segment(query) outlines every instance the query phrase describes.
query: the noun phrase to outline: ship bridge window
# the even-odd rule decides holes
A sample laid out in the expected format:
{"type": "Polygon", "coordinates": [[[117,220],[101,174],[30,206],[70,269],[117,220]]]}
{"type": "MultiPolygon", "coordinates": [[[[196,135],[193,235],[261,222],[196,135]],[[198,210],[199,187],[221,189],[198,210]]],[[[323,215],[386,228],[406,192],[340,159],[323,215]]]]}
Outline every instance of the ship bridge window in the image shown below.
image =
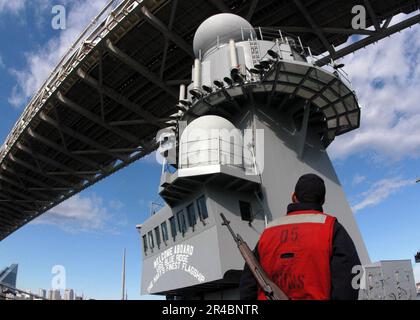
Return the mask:
{"type": "Polygon", "coordinates": [[[194,204],[195,203],[191,203],[188,207],[187,205],[187,212],[188,216],[189,224],[193,229],[194,231],[194,226],[195,226],[197,222],[195,209],[194,204]]]}
{"type": "Polygon", "coordinates": [[[207,209],[205,196],[202,196],[197,199],[197,204],[200,221],[201,219],[202,221],[208,218],[208,213],[207,209]]]}
{"type": "Polygon", "coordinates": [[[143,249],[145,254],[147,253],[148,247],[147,243],[147,239],[146,235],[143,235],[143,249]]]}
{"type": "Polygon", "coordinates": [[[149,244],[149,246],[152,250],[154,247],[154,242],[153,235],[152,231],[149,231],[148,234],[149,244]]]}
{"type": "Polygon", "coordinates": [[[180,233],[182,233],[184,235],[187,230],[186,218],[184,212],[184,210],[180,210],[177,214],[178,226],[180,233]]]}
{"type": "Polygon", "coordinates": [[[240,209],[241,219],[244,221],[248,221],[248,222],[252,221],[252,211],[251,204],[248,202],[243,201],[239,201],[239,205],[240,209]]]}
{"type": "Polygon", "coordinates": [[[172,236],[174,240],[175,240],[177,233],[175,217],[173,216],[174,217],[170,217],[169,219],[171,231],[172,236]]]}
{"type": "Polygon", "coordinates": [[[154,228],[156,240],[157,247],[160,248],[161,240],[160,234],[159,227],[155,227],[157,228],[154,228]]]}
{"type": "Polygon", "coordinates": [[[164,242],[168,241],[169,239],[168,231],[166,221],[161,224],[162,237],[164,242]]]}

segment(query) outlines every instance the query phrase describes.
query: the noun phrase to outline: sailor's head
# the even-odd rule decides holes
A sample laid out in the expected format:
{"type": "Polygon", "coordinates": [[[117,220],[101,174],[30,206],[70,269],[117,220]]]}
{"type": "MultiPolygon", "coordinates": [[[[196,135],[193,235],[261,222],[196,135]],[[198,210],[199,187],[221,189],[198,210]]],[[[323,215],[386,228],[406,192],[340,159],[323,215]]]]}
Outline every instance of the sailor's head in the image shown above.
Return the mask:
{"type": "Polygon", "coordinates": [[[292,203],[314,203],[318,204],[323,205],[325,201],[326,188],[325,187],[324,180],[315,174],[306,174],[301,176],[298,180],[296,184],[295,189],[292,195],[292,203]]]}

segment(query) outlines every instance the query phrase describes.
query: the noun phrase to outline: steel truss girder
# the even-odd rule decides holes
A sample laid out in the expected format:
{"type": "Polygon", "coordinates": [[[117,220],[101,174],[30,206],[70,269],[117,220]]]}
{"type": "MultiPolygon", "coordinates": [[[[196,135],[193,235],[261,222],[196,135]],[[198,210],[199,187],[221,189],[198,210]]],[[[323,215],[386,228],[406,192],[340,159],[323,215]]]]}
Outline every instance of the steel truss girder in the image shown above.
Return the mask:
{"type": "MultiPolygon", "coordinates": [[[[145,120],[122,120],[118,121],[112,121],[108,123],[112,126],[125,126],[140,125],[149,123],[145,120]]],[[[164,120],[167,121],[172,120],[169,118],[167,119],[164,120]]]]}
{"type": "MultiPolygon", "coordinates": [[[[328,34],[340,34],[353,35],[357,34],[362,35],[372,35],[376,33],[373,30],[357,29],[336,28],[330,27],[324,27],[320,29],[323,31],[321,32],[328,34]]],[[[280,26],[279,29],[285,32],[294,33],[310,33],[314,34],[316,32],[311,28],[304,27],[288,26],[280,26]]]]}
{"type": "Polygon", "coordinates": [[[37,214],[29,217],[25,223],[29,222],[45,212],[49,210],[55,206],[68,199],[77,193],[85,189],[103,179],[107,176],[138,160],[146,155],[158,146],[154,145],[142,150],[143,151],[129,158],[124,162],[120,163],[107,171],[106,174],[98,176],[94,178],[88,183],[80,187],[76,188],[72,190],[63,197],[58,200],[60,201],[54,202],[44,207],[43,207],[41,211],[37,211],[37,214]]]}
{"type": "MultiPolygon", "coordinates": [[[[20,219],[21,217],[17,211],[16,212],[16,207],[10,206],[12,205],[7,204],[6,206],[2,206],[2,208],[0,210],[2,210],[15,219],[20,219]]],[[[0,201],[2,200],[1,198],[0,201]]],[[[21,210],[20,208],[19,210],[21,210]]]]}
{"type": "MultiPolygon", "coordinates": [[[[37,199],[19,192],[17,192],[13,190],[7,188],[3,188],[3,186],[0,190],[0,193],[5,194],[10,194],[17,197],[21,197],[19,198],[22,199],[27,200],[31,202],[35,202],[37,199]]],[[[29,208],[28,205],[27,207],[29,208]]]]}
{"type": "Polygon", "coordinates": [[[403,30],[412,26],[420,22],[420,14],[414,16],[396,24],[389,27],[387,21],[383,27],[370,36],[369,36],[347,46],[337,51],[332,55],[319,59],[315,64],[318,66],[323,66],[331,62],[331,60],[335,60],[343,57],[362,48],[380,40],[393,34],[403,30]]]}
{"type": "Polygon", "coordinates": [[[141,6],[140,11],[149,23],[154,27],[160,31],[163,35],[169,39],[188,54],[190,57],[195,58],[192,48],[183,38],[168,29],[167,26],[149,11],[146,7],[147,6],[141,6]]]}
{"type": "MultiPolygon", "coordinates": [[[[118,149],[108,149],[107,151],[111,153],[128,153],[130,154],[136,152],[142,151],[144,149],[132,148],[122,148],[118,149]]],[[[98,150],[74,150],[76,151],[72,151],[71,150],[72,154],[79,155],[92,155],[104,153],[102,151],[98,150]]]]}
{"type": "Polygon", "coordinates": [[[45,172],[48,176],[53,175],[58,175],[62,174],[66,175],[70,175],[84,179],[88,180],[90,179],[84,175],[94,175],[98,173],[98,172],[89,171],[85,172],[82,172],[76,171],[71,168],[56,161],[36,152],[31,148],[24,145],[19,142],[18,141],[17,146],[20,150],[21,150],[34,158],[35,158],[42,162],[55,167],[61,170],[63,170],[58,172],[53,171],[49,172],[45,172]]]}
{"type": "Polygon", "coordinates": [[[125,64],[127,65],[153,83],[162,89],[174,98],[179,98],[176,92],[162,81],[157,75],[152,72],[146,67],[137,61],[135,60],[115,46],[110,40],[106,40],[106,46],[107,50],[114,56],[125,64]]]}
{"type": "Polygon", "coordinates": [[[26,168],[27,169],[39,174],[49,179],[53,180],[61,185],[72,187],[68,182],[62,179],[57,178],[53,176],[46,175],[45,172],[42,171],[38,168],[22,160],[15,157],[14,155],[10,154],[9,155],[9,159],[18,164],[26,168]]]}
{"type": "MultiPolygon", "coordinates": [[[[17,224],[11,223],[9,219],[8,221],[7,219],[2,217],[0,212],[0,229],[3,230],[8,230],[8,228],[14,228],[18,225],[17,224]]],[[[15,221],[14,219],[13,221],[15,221]]]]}
{"type": "Polygon", "coordinates": [[[9,184],[23,191],[30,192],[35,195],[39,198],[49,199],[49,197],[47,195],[35,192],[31,192],[31,191],[27,186],[23,185],[20,184],[7,177],[3,176],[5,175],[0,174],[0,180],[2,180],[9,184]]]}
{"type": "Polygon", "coordinates": [[[301,0],[294,0],[294,2],[298,9],[302,14],[307,21],[314,30],[316,34],[324,46],[332,56],[335,52],[335,51],[331,44],[329,43],[322,30],[319,26],[315,21],[306,8],[302,3],[301,0]]]}
{"type": "Polygon", "coordinates": [[[223,0],[209,0],[218,10],[224,13],[230,13],[231,11],[227,5],[225,4],[223,0]]]}
{"type": "MultiPolygon", "coordinates": [[[[165,36],[164,48],[163,53],[161,66],[160,71],[160,79],[163,79],[166,63],[169,46],[169,41],[167,37],[165,36]]],[[[178,5],[178,0],[173,0],[172,3],[171,12],[168,26],[168,30],[172,31],[174,20],[175,22],[175,16],[178,5]]]]}
{"type": "Polygon", "coordinates": [[[132,143],[138,143],[139,139],[135,136],[125,131],[118,128],[113,127],[107,123],[102,120],[100,116],[98,116],[85,108],[79,105],[70,99],[64,96],[64,94],[58,91],[57,96],[58,100],[61,104],[78,113],[95,123],[112,132],[116,135],[132,143]]]}
{"type": "Polygon", "coordinates": [[[53,142],[39,134],[30,128],[29,127],[28,132],[28,133],[31,137],[49,147],[57,151],[62,153],[71,158],[83,164],[96,169],[99,170],[103,171],[104,169],[102,166],[95,162],[90,160],[90,159],[82,157],[80,157],[71,153],[65,148],[53,142]]]}
{"type": "MultiPolygon", "coordinates": [[[[53,192],[56,187],[52,187],[45,183],[40,181],[41,180],[34,179],[26,175],[25,175],[18,173],[11,168],[6,166],[6,170],[11,173],[18,178],[22,180],[24,180],[33,184],[36,186],[40,186],[44,188],[45,188],[45,190],[51,191],[53,192]]],[[[65,189],[70,190],[67,188],[65,188],[57,187],[61,189],[65,189]]]]}
{"type": "Polygon", "coordinates": [[[98,81],[88,74],[81,69],[77,69],[77,74],[82,80],[97,90],[110,98],[114,101],[147,120],[152,124],[160,128],[164,128],[166,126],[160,122],[158,118],[146,111],[135,103],[131,101],[125,96],[117,92],[111,88],[104,85],[101,87],[98,81]]]}
{"type": "MultiPolygon", "coordinates": [[[[15,210],[18,208],[14,207],[10,208],[12,207],[2,205],[0,209],[0,217],[2,214],[12,218],[12,221],[16,221],[17,222],[21,220],[23,216],[19,215],[18,211],[15,210]]],[[[20,209],[19,207],[19,212],[23,212],[24,209],[20,209]]],[[[1,202],[0,202],[1,205],[3,203],[1,202]]]]}
{"type": "Polygon", "coordinates": [[[24,209],[14,207],[13,210],[9,207],[2,206],[2,207],[0,210],[0,216],[3,214],[7,215],[7,218],[11,218],[12,223],[13,222],[16,222],[17,225],[22,219],[27,217],[23,217],[17,213],[16,209],[18,209],[19,212],[23,212],[24,209]]]}
{"type": "Polygon", "coordinates": [[[254,14],[258,4],[258,0],[252,0],[247,14],[246,17],[246,19],[250,22],[254,14]]]}
{"type": "Polygon", "coordinates": [[[94,148],[102,151],[103,153],[108,155],[115,159],[118,159],[124,162],[127,157],[123,155],[111,153],[107,151],[107,147],[106,147],[95,141],[76,131],[72,129],[65,126],[60,125],[57,121],[48,116],[45,112],[41,112],[40,117],[43,120],[49,124],[57,129],[62,131],[71,136],[94,148]]]}
{"type": "Polygon", "coordinates": [[[378,18],[375,13],[369,0],[364,0],[364,4],[368,12],[368,13],[371,18],[375,29],[378,30],[380,29],[380,25],[378,19],[378,18]]]}

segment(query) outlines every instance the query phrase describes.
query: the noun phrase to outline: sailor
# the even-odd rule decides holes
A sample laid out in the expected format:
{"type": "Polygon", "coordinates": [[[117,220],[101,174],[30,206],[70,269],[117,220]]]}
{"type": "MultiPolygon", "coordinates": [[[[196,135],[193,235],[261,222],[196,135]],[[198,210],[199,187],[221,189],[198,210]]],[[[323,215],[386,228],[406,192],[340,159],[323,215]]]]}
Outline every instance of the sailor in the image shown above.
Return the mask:
{"type": "MultiPolygon", "coordinates": [[[[292,202],[287,209],[287,215],[275,220],[267,226],[260,238],[254,250],[256,257],[267,274],[285,293],[292,300],[354,300],[358,298],[358,290],[353,288],[352,280],[355,275],[351,273],[354,266],[360,266],[360,261],[354,243],[342,225],[334,217],[324,213],[322,206],[325,201],[326,188],[323,180],[315,174],[306,174],[299,178],[292,196],[292,202]]],[[[265,300],[265,295],[258,286],[248,266],[245,264],[240,283],[240,300],[265,300]]]]}

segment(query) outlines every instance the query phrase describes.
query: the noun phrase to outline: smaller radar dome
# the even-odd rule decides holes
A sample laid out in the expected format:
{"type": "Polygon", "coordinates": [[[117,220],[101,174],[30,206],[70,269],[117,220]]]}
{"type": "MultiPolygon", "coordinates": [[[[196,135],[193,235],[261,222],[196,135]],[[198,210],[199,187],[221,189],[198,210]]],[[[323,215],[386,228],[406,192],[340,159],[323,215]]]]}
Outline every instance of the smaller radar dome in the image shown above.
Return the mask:
{"type": "Polygon", "coordinates": [[[230,39],[237,41],[247,40],[250,36],[251,32],[253,37],[256,37],[256,33],[252,26],[247,20],[240,16],[228,13],[221,13],[210,17],[200,24],[194,36],[193,45],[195,55],[198,59],[200,50],[204,54],[209,49],[213,47],[217,44],[217,39],[219,39],[219,43],[228,43],[230,39]]]}
{"type": "Polygon", "coordinates": [[[189,124],[181,135],[180,142],[180,168],[220,164],[242,165],[243,143],[243,139],[241,131],[234,126],[230,121],[222,117],[214,115],[205,115],[194,120],[189,124]]]}

